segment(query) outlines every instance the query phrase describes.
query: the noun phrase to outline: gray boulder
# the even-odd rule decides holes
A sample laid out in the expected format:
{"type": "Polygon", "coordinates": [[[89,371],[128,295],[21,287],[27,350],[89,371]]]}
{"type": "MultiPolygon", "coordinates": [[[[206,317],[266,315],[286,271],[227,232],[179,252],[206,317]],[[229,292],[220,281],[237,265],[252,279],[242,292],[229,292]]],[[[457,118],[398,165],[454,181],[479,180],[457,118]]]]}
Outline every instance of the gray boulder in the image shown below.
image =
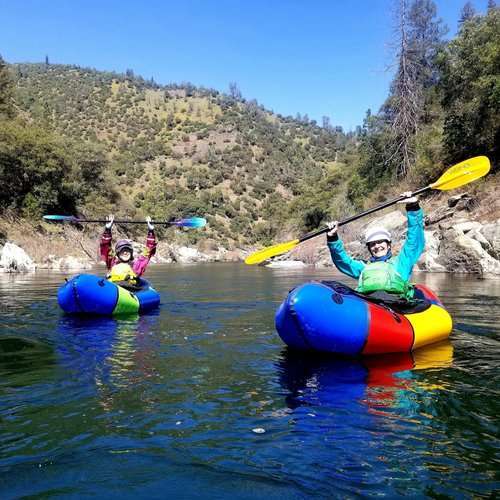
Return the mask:
{"type": "Polygon", "coordinates": [[[482,236],[486,239],[491,246],[491,254],[495,259],[500,259],[500,218],[497,221],[483,225],[479,231],[482,236]]]}
{"type": "Polygon", "coordinates": [[[440,246],[441,240],[439,231],[436,230],[432,231],[424,231],[426,244],[424,253],[422,255],[417,264],[417,268],[422,271],[435,272],[446,272],[447,270],[443,264],[439,263],[438,259],[439,259],[440,246]]]}
{"type": "Polygon", "coordinates": [[[93,264],[89,259],[84,259],[72,256],[61,257],[57,257],[53,254],[49,254],[38,265],[39,268],[66,271],[70,271],[87,270],[92,268],[93,264]]]}
{"type": "Polygon", "coordinates": [[[500,275],[500,262],[493,257],[483,247],[480,241],[473,237],[475,233],[471,233],[467,234],[458,228],[452,227],[443,233],[439,248],[439,256],[436,262],[442,265],[450,272],[473,273],[484,277],[500,275]]]}
{"type": "Polygon", "coordinates": [[[3,271],[8,273],[33,272],[35,271],[36,267],[34,263],[27,253],[20,247],[7,241],[2,249],[0,256],[0,267],[3,271]]]}

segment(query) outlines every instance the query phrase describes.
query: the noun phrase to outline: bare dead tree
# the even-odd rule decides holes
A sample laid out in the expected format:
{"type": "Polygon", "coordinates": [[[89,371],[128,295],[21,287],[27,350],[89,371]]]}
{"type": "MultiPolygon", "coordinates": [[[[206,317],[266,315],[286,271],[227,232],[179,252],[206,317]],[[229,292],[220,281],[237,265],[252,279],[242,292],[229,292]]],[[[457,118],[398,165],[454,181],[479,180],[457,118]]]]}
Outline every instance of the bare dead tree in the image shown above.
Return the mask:
{"type": "Polygon", "coordinates": [[[396,74],[391,86],[391,94],[386,111],[392,136],[387,163],[396,164],[396,176],[405,177],[414,163],[415,155],[414,140],[417,132],[419,116],[419,111],[422,100],[421,90],[417,80],[418,70],[418,63],[412,52],[412,45],[409,40],[408,11],[407,0],[397,0],[397,16],[398,22],[396,36],[397,41],[396,58],[398,62],[396,74]]]}

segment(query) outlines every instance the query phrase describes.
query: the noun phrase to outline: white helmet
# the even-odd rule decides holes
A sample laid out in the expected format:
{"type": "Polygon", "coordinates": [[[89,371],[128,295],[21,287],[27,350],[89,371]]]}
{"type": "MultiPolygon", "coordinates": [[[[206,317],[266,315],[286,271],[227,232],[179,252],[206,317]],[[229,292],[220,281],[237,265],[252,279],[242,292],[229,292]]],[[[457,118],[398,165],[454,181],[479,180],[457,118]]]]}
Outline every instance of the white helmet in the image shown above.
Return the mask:
{"type": "Polygon", "coordinates": [[[374,226],[368,228],[365,233],[365,244],[376,241],[382,240],[386,240],[391,242],[391,235],[389,231],[385,228],[381,226],[374,226]]]}

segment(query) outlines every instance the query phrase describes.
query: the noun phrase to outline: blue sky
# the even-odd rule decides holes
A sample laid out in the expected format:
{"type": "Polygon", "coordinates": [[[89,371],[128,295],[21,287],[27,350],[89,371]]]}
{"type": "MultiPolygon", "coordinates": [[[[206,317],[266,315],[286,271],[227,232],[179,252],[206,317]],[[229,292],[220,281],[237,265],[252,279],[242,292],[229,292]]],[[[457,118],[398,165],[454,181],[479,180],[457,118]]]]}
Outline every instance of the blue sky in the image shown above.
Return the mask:
{"type": "MultiPolygon", "coordinates": [[[[158,83],[189,82],[226,91],[230,81],[237,82],[244,96],[256,99],[267,108],[286,115],[305,114],[321,123],[322,115],[330,116],[333,124],[349,130],[361,123],[367,109],[377,110],[387,95],[391,74],[387,69],[390,65],[391,7],[393,0],[183,0],[179,1],[81,0],[0,0],[1,23],[0,38],[0,54],[9,62],[40,62],[48,55],[51,62],[72,64],[122,72],[129,68],[146,78],[154,77],[158,83]]],[[[437,0],[438,14],[450,28],[449,37],[456,32],[457,19],[466,0],[437,0]]],[[[478,11],[484,12],[487,0],[476,0],[473,4],[478,11]]]]}

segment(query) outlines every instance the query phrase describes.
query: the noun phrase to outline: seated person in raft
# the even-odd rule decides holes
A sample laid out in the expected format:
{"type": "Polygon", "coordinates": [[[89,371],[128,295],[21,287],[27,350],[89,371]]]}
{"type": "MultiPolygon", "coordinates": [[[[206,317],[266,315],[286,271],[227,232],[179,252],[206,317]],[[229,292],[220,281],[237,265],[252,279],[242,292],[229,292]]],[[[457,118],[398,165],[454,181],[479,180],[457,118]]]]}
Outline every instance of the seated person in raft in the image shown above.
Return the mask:
{"type": "Polygon", "coordinates": [[[153,225],[150,217],[145,218],[148,225],[148,232],[146,242],[146,248],[143,254],[134,259],[132,243],[129,240],[121,239],[116,242],[114,253],[111,249],[112,234],[111,231],[114,221],[114,216],[110,215],[106,224],[100,242],[100,252],[101,258],[106,264],[108,270],[107,279],[118,284],[133,287],[140,285],[139,279],[144,273],[150,261],[151,257],[155,254],[157,245],[156,238],[153,225]]]}
{"type": "Polygon", "coordinates": [[[392,255],[391,246],[391,233],[385,228],[381,226],[368,228],[365,235],[365,242],[370,255],[369,262],[354,259],[345,252],[343,243],[337,234],[338,224],[336,220],[327,224],[330,230],[327,234],[327,242],[333,262],[339,271],[353,278],[358,279],[357,291],[379,299],[413,300],[415,290],[409,281],[413,268],[423,251],[425,246],[423,223],[423,212],[419,205],[417,197],[412,197],[410,191],[402,194],[406,199],[398,203],[406,203],[408,229],[405,241],[397,257],[392,255]]]}

